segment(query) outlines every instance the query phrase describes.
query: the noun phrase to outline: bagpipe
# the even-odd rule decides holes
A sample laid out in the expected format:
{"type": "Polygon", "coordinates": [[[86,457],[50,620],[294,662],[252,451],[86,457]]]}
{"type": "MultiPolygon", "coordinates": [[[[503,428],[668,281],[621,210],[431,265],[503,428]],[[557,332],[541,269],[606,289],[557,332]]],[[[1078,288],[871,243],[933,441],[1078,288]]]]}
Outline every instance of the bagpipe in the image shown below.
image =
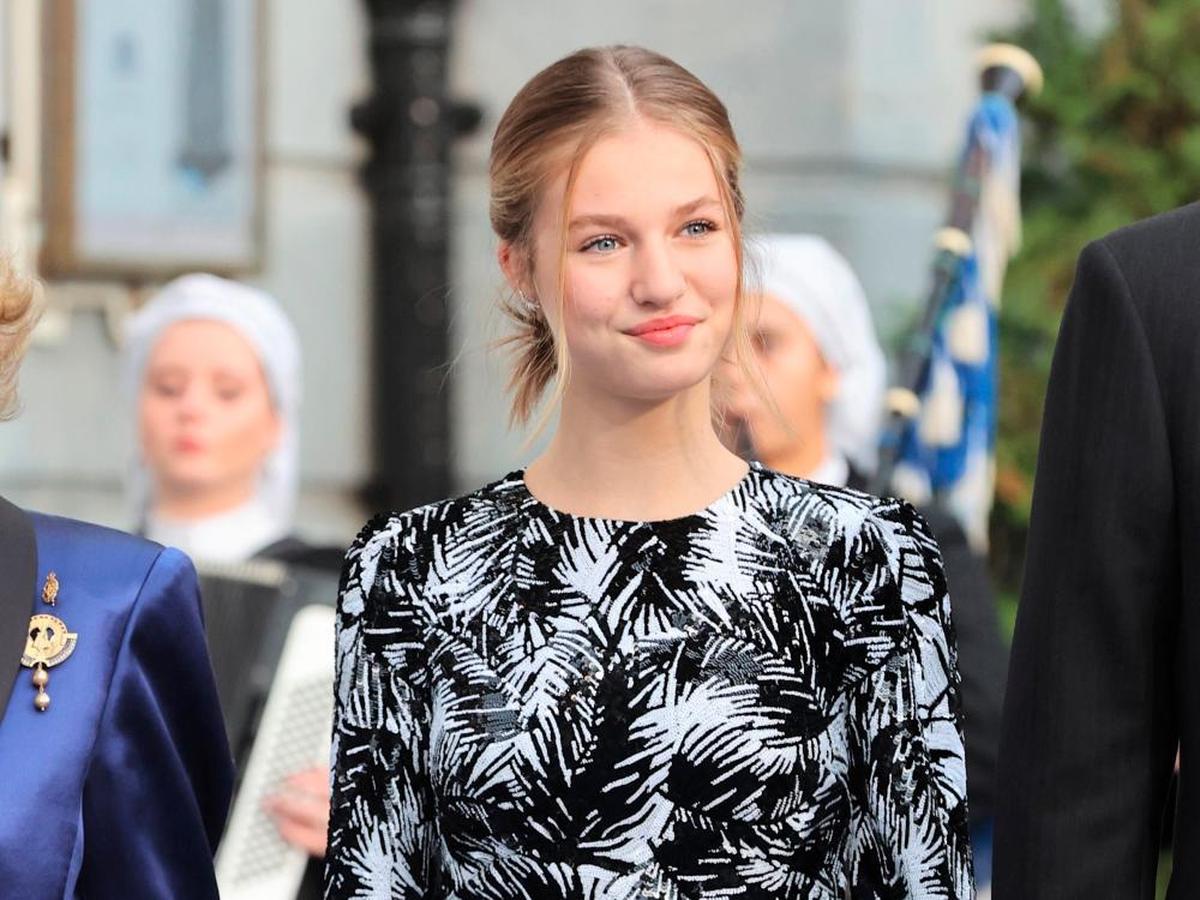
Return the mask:
{"type": "Polygon", "coordinates": [[[969,119],[965,143],[954,178],[951,202],[945,225],[936,233],[932,280],[919,322],[898,363],[895,385],[888,393],[878,466],[868,490],[877,495],[899,494],[919,504],[937,504],[956,517],[976,550],[985,550],[994,483],[997,383],[997,312],[1004,272],[1020,241],[1020,154],[1018,100],[1041,91],[1044,77],[1036,60],[1026,51],[1011,44],[991,44],[978,55],[981,95],[969,119]]]}

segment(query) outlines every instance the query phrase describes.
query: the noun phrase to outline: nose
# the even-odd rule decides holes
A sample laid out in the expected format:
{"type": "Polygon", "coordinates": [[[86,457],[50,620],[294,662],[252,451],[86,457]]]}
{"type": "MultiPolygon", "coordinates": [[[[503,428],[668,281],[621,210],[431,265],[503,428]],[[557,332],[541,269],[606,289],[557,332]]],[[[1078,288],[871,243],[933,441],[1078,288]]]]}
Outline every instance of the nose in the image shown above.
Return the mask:
{"type": "Polygon", "coordinates": [[[191,383],[179,394],[175,407],[175,411],[178,417],[186,421],[193,421],[202,415],[205,403],[200,386],[191,383]]]}
{"type": "Polygon", "coordinates": [[[651,241],[642,245],[636,252],[631,294],[633,300],[640,305],[664,307],[679,299],[686,291],[687,281],[683,271],[669,246],[664,242],[651,241]]]}

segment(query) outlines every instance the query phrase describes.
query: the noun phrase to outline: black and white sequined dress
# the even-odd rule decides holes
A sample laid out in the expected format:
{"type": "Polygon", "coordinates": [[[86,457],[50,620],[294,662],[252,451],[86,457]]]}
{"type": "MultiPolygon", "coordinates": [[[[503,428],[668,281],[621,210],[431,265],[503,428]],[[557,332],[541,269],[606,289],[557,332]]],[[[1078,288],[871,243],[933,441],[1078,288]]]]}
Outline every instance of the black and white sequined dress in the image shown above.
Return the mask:
{"type": "Polygon", "coordinates": [[[663,522],[628,522],[566,515],[535,500],[518,472],[471,495],[371,521],[349,551],[340,597],[333,795],[326,898],[581,898],[970,898],[972,889],[954,645],[939,550],[910,505],[787,477],[756,465],[733,490],[696,515],[663,522]]]}

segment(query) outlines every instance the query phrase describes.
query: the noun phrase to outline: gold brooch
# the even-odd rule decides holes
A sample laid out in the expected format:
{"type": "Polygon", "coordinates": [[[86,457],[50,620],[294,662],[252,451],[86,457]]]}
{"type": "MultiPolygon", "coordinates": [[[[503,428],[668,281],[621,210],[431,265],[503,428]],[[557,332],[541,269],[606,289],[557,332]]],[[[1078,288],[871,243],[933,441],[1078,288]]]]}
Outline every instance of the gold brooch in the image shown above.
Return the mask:
{"type": "Polygon", "coordinates": [[[59,583],[55,572],[50,572],[47,577],[42,590],[42,599],[44,603],[52,606],[56,605],[56,601],[59,588],[59,583]]]}
{"type": "Polygon", "coordinates": [[[65,623],[57,617],[47,614],[38,614],[31,617],[25,651],[22,657],[22,665],[34,669],[32,683],[38,691],[33,702],[38,711],[44,711],[50,706],[50,697],[46,690],[49,678],[48,669],[65,661],[75,650],[78,634],[69,632],[65,623]]]}

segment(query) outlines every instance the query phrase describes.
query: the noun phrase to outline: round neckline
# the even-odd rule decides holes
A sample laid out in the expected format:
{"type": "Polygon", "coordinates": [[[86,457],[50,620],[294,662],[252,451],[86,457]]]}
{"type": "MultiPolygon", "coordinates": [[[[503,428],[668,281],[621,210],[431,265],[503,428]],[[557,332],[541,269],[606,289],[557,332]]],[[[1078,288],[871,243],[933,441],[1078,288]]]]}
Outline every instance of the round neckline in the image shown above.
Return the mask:
{"type": "Polygon", "coordinates": [[[748,462],[748,469],[734,484],[705,506],[693,512],[679,516],[662,519],[648,519],[640,520],[582,515],[568,512],[549,505],[537,498],[529,488],[525,480],[526,469],[518,469],[509,476],[509,480],[514,480],[522,499],[522,505],[534,507],[560,518],[572,520],[602,523],[617,526],[668,525],[681,522],[703,516],[714,511],[716,507],[722,505],[746,486],[762,465],[757,461],[753,460],[748,462]]]}

